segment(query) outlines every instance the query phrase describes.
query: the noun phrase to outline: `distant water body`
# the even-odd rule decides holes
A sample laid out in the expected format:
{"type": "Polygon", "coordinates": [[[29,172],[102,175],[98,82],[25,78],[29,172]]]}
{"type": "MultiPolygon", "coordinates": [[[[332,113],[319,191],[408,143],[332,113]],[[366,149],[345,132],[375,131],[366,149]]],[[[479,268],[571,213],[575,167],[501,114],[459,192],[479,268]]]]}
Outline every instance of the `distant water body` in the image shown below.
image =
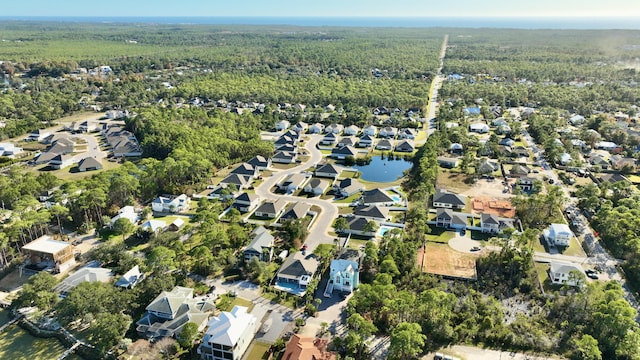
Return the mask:
{"type": "Polygon", "coordinates": [[[0,17],[0,21],[43,21],[66,22],[101,23],[195,24],[226,25],[234,24],[239,25],[272,25],[353,27],[402,27],[419,28],[440,27],[463,28],[504,28],[527,29],[640,29],[640,18],[636,17],[5,17],[0,17]]]}

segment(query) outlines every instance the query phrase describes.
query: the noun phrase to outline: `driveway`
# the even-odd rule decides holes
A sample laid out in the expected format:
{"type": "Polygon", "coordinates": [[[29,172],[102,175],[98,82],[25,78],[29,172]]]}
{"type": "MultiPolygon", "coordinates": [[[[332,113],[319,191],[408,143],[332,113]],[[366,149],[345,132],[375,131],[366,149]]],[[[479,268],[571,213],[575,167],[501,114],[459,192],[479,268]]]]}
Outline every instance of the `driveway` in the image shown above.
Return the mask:
{"type": "Polygon", "coordinates": [[[463,236],[458,232],[456,232],[456,236],[450,240],[449,239],[448,245],[453,249],[459,252],[465,253],[478,253],[476,252],[471,252],[471,248],[480,246],[480,242],[477,241],[470,238],[470,231],[467,231],[467,234],[463,236]]]}

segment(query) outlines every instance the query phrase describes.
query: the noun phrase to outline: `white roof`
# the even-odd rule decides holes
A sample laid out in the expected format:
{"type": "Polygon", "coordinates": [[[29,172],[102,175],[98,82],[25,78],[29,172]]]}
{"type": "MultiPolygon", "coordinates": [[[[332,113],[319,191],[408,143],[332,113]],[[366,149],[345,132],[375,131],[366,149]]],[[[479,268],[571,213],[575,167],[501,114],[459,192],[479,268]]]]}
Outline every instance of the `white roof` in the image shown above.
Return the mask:
{"type": "Polygon", "coordinates": [[[550,235],[554,236],[561,233],[565,233],[572,234],[571,230],[567,224],[550,224],[549,229],[550,235]]]}
{"type": "Polygon", "coordinates": [[[248,313],[246,307],[239,306],[235,306],[231,312],[223,312],[217,317],[212,318],[208,324],[208,329],[205,334],[204,338],[204,342],[214,344],[219,344],[233,347],[236,345],[240,337],[250,325],[255,327],[257,319],[252,315],[248,313]]]}
{"type": "Polygon", "coordinates": [[[141,225],[142,230],[143,229],[150,229],[155,232],[156,231],[160,230],[166,227],[166,223],[164,221],[158,220],[153,220],[153,219],[147,221],[141,225]]]}
{"type": "Polygon", "coordinates": [[[551,262],[550,267],[550,271],[553,273],[568,273],[571,271],[577,271],[581,273],[584,271],[582,267],[578,264],[567,262],[551,262]]]}
{"type": "Polygon", "coordinates": [[[63,250],[72,244],[62,241],[54,240],[50,237],[45,235],[29,243],[22,248],[25,250],[35,251],[43,253],[55,254],[63,250]]]}

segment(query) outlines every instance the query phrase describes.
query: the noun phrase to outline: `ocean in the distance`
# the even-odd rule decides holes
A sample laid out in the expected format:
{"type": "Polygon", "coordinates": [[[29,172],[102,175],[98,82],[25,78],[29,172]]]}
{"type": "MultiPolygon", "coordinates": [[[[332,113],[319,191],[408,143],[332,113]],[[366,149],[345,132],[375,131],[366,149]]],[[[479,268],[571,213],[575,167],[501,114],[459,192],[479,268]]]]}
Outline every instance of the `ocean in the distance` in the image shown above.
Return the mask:
{"type": "Polygon", "coordinates": [[[5,17],[0,16],[0,21],[45,21],[68,22],[109,23],[193,24],[216,24],[269,25],[320,26],[370,27],[415,27],[492,28],[545,29],[640,29],[640,18],[636,17],[5,17]]]}

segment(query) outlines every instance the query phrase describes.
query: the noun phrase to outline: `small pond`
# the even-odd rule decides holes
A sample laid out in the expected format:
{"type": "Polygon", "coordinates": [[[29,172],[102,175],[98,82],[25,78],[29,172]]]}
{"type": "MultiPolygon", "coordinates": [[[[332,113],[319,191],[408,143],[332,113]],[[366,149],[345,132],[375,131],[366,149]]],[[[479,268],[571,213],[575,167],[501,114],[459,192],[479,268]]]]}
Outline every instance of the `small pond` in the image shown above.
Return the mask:
{"type": "Polygon", "coordinates": [[[360,178],[365,181],[385,183],[386,182],[392,182],[402,177],[404,171],[411,168],[413,164],[411,161],[406,161],[403,159],[389,160],[385,155],[384,159],[380,156],[374,156],[368,165],[360,166],[356,165],[352,167],[360,172],[360,178]]]}

